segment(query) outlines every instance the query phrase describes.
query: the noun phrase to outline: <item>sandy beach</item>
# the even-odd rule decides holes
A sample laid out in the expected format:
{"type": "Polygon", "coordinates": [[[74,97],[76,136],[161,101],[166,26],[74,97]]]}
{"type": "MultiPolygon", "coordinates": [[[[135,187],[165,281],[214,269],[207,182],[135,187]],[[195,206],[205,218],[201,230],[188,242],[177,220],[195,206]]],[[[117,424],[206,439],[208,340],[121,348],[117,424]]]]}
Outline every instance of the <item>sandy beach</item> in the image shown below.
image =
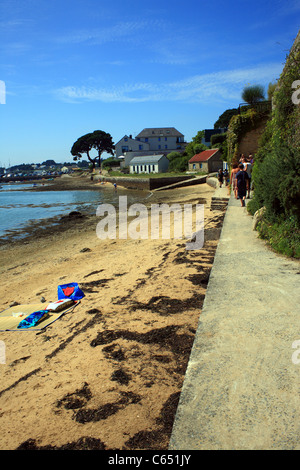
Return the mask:
{"type": "MultiPolygon", "coordinates": [[[[1,449],[77,449],[122,450],[167,449],[180,392],[195,333],[198,323],[224,215],[222,211],[210,211],[210,202],[215,190],[206,184],[172,190],[155,192],[149,199],[149,203],[203,203],[205,214],[205,241],[203,249],[187,251],[184,240],[102,240],[96,237],[97,216],[70,218],[46,232],[41,230],[23,241],[1,246],[1,311],[15,302],[22,304],[36,304],[43,296],[47,303],[57,300],[57,285],[76,281],[85,294],[78,306],[42,331],[0,332],[0,339],[6,346],[6,364],[0,364],[1,383],[0,390],[0,403],[1,449]]],[[[74,179],[68,182],[68,187],[80,183],[74,179]]],[[[85,187],[94,186],[86,181],[79,184],[85,187]]]]}

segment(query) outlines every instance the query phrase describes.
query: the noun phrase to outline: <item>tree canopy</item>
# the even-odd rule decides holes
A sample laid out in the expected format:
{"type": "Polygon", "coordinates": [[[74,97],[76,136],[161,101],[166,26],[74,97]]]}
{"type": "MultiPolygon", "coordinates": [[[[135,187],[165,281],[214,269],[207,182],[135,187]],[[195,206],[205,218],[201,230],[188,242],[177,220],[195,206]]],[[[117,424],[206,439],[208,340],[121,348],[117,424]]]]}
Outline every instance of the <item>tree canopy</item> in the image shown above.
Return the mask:
{"type": "Polygon", "coordinates": [[[214,124],[214,129],[223,128],[227,128],[229,124],[231,117],[238,114],[239,112],[238,108],[230,108],[232,109],[228,109],[221,114],[218,119],[214,124]]]}
{"type": "Polygon", "coordinates": [[[86,154],[94,169],[96,165],[96,161],[98,160],[99,168],[101,165],[101,156],[104,151],[113,155],[114,145],[111,135],[101,130],[97,130],[92,133],[86,134],[77,139],[77,140],[73,145],[70,151],[74,158],[72,159],[77,160],[82,158],[83,154],[86,154]],[[91,156],[90,153],[93,148],[98,152],[96,156],[91,156]]]}
{"type": "Polygon", "coordinates": [[[208,147],[204,144],[203,145],[202,140],[204,136],[204,130],[202,130],[197,132],[196,136],[193,137],[191,142],[186,146],[185,150],[190,159],[191,158],[195,155],[199,153],[204,150],[207,150],[208,147]]]}

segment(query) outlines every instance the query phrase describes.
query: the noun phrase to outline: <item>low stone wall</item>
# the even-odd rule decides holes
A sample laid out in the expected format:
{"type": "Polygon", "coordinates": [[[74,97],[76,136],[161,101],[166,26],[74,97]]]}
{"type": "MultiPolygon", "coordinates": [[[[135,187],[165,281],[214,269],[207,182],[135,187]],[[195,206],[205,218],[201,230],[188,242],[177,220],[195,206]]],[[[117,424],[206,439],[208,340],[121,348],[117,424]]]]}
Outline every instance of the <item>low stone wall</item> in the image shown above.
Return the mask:
{"type": "Polygon", "coordinates": [[[95,179],[102,181],[106,181],[113,184],[115,183],[120,186],[130,189],[149,190],[153,190],[165,186],[171,185],[171,184],[191,179],[191,175],[185,176],[158,178],[149,178],[127,177],[116,177],[100,176],[96,176],[95,179]]]}
{"type": "Polygon", "coordinates": [[[194,186],[194,185],[206,183],[206,174],[205,176],[199,177],[192,177],[192,178],[185,181],[182,181],[170,184],[170,185],[165,186],[154,189],[154,191],[164,190],[171,189],[179,188],[189,186],[194,186]]]}

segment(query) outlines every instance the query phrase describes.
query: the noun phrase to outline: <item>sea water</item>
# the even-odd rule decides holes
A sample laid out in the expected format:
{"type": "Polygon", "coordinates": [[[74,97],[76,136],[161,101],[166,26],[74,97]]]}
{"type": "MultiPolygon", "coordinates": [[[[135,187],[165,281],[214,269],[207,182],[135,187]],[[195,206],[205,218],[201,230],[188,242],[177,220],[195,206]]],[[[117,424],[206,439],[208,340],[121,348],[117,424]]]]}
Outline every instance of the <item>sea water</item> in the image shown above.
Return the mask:
{"type": "Polygon", "coordinates": [[[68,214],[72,211],[78,211],[84,213],[95,214],[98,205],[105,203],[117,204],[119,196],[123,194],[127,194],[129,202],[141,202],[147,198],[147,192],[137,191],[129,191],[118,187],[117,190],[108,188],[96,190],[85,190],[39,191],[38,186],[34,189],[32,184],[5,183],[0,187],[0,236],[2,240],[12,234],[16,237],[33,222],[47,220],[57,216],[62,216],[68,214]],[[27,190],[33,188],[32,192],[27,190]]]}

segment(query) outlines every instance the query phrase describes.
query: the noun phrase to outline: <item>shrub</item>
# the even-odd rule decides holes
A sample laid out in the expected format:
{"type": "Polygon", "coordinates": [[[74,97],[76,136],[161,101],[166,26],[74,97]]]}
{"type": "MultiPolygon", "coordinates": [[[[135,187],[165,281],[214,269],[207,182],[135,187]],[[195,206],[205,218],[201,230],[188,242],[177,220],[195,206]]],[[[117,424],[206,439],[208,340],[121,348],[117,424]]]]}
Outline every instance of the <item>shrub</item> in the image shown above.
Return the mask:
{"type": "Polygon", "coordinates": [[[216,144],[221,144],[225,142],[227,137],[226,133],[221,133],[223,134],[215,134],[211,136],[211,143],[213,149],[216,144]]]}
{"type": "Polygon", "coordinates": [[[256,103],[265,99],[264,89],[263,86],[259,85],[255,85],[253,86],[245,87],[242,93],[242,98],[243,100],[251,105],[253,105],[256,103]]]}
{"type": "Polygon", "coordinates": [[[252,208],[266,206],[266,216],[269,221],[276,221],[279,215],[283,215],[286,217],[294,217],[300,227],[300,209],[299,205],[300,197],[300,151],[295,150],[283,147],[278,147],[271,151],[264,157],[263,161],[256,162],[253,169],[253,177],[255,190],[252,208]]]}
{"type": "Polygon", "coordinates": [[[261,238],[267,240],[270,245],[276,252],[280,253],[289,257],[300,258],[300,231],[298,226],[293,216],[288,219],[280,218],[277,222],[272,224],[267,222],[266,219],[258,224],[258,231],[261,238]]]}

